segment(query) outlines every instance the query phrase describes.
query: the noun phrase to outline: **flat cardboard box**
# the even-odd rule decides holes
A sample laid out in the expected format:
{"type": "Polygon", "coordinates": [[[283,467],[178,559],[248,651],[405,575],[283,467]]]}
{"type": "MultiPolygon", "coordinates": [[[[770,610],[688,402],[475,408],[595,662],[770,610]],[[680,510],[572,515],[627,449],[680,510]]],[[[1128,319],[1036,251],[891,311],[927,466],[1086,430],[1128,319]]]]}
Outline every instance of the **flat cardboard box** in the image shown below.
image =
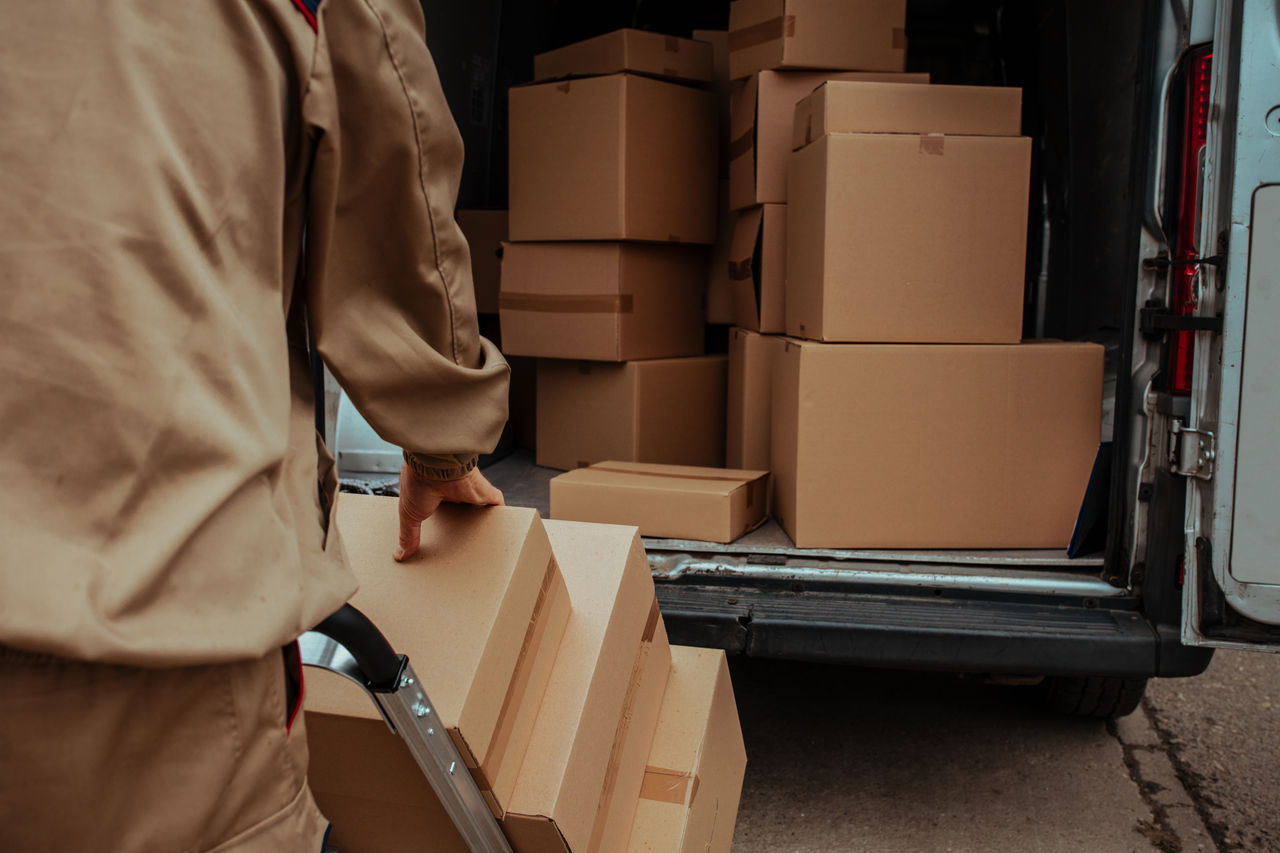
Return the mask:
{"type": "Polygon", "coordinates": [[[787,232],[786,327],[788,334],[815,340],[857,342],[1013,343],[1021,340],[1031,146],[1028,138],[895,134],[838,133],[825,135],[792,154],[787,232]]]}
{"type": "Polygon", "coordinates": [[[504,250],[500,316],[504,353],[528,356],[612,361],[701,355],[704,345],[707,251],[704,247],[610,242],[572,243],[508,243],[504,250]]]}
{"type": "Polygon", "coordinates": [[[798,547],[865,548],[1066,548],[1084,494],[1099,442],[1103,370],[1103,346],[1085,343],[1037,342],[1014,345],[842,345],[787,341],[775,361],[773,389],[772,460],[775,477],[775,515],[798,547]]]}
{"type": "MultiPolygon", "coordinates": [[[[397,651],[408,656],[454,740],[496,815],[501,815],[509,803],[569,615],[569,597],[536,510],[506,507],[479,508],[445,504],[423,525],[420,551],[401,564],[391,559],[398,532],[397,498],[342,494],[337,505],[337,528],[361,587],[351,602],[373,620],[397,651]]],[[[360,720],[375,728],[386,725],[366,695],[334,690],[315,680],[308,684],[305,707],[309,716],[326,715],[360,720]]]]}
{"type": "Polygon", "coordinates": [[[618,30],[534,56],[534,81],[545,81],[563,78],[606,75],[623,72],[634,72],[676,81],[695,83],[710,83],[713,78],[713,49],[703,42],[628,28],[618,30]]]}
{"type": "Polygon", "coordinates": [[[692,39],[710,44],[712,51],[712,73],[711,88],[715,96],[720,118],[719,140],[720,148],[719,174],[721,178],[728,178],[730,127],[729,99],[733,86],[728,74],[728,32],[724,30],[692,30],[692,39]]]}
{"type": "Polygon", "coordinates": [[[843,0],[734,0],[729,9],[729,71],[732,79],[742,78],[760,70],[794,68],[902,72],[905,66],[906,46],[906,0],[860,0],[856,4],[843,0]]]}
{"type": "Polygon", "coordinates": [[[629,726],[638,728],[640,737],[651,742],[661,703],[650,696],[642,708],[635,702],[645,675],[665,681],[670,668],[670,656],[646,556],[635,527],[548,520],[545,526],[574,606],[503,824],[516,853],[565,853],[600,849],[600,838],[629,830],[632,815],[610,808],[620,779],[642,779],[645,765],[642,757],[623,764],[622,746],[629,726]]]}
{"type": "Polygon", "coordinates": [[[730,543],[761,524],[768,517],[768,471],[607,461],[564,473],[550,480],[550,513],[553,518],[616,524],[636,524],[644,536],[730,543]]]}
{"type": "Polygon", "coordinates": [[[627,851],[634,853],[730,853],[747,758],[724,651],[673,646],[671,671],[627,851]]]}
{"type": "Polygon", "coordinates": [[[780,352],[787,338],[762,334],[735,327],[729,337],[726,454],[726,465],[731,468],[771,470],[772,377],[773,361],[776,353],[780,352]]]}
{"type": "Polygon", "coordinates": [[[946,85],[909,86],[899,83],[880,83],[836,81],[819,86],[795,105],[791,148],[798,149],[827,133],[836,132],[1019,136],[1021,124],[1021,89],[1014,87],[997,87],[946,85]]]}
{"type": "Polygon", "coordinates": [[[786,219],[786,205],[768,204],[740,211],[737,215],[730,249],[728,275],[731,279],[735,326],[765,333],[785,333],[786,219]]]}
{"type": "Polygon", "coordinates": [[[567,470],[610,459],[719,467],[723,464],[727,359],[726,355],[637,361],[615,364],[540,359],[537,392],[538,442],[536,460],[538,465],[567,470]]]}
{"type": "Polygon", "coordinates": [[[516,87],[509,91],[509,228],[511,241],[584,240],[632,240],[712,244],[716,235],[716,110],[712,93],[630,73],[516,87]]]}
{"type": "Polygon", "coordinates": [[[498,297],[500,286],[500,270],[502,254],[502,244],[507,238],[507,211],[498,209],[488,210],[472,209],[456,211],[456,220],[468,242],[471,255],[471,265],[475,291],[477,312],[481,314],[498,314],[498,297]]]}
{"type": "Polygon", "coordinates": [[[929,74],[862,73],[854,72],[762,71],[749,77],[732,91],[730,107],[730,207],[736,210],[767,203],[785,203],[787,199],[787,167],[797,102],[827,81],[895,82],[901,84],[928,84],[929,74]]]}
{"type": "Polygon", "coordinates": [[[729,180],[720,180],[719,206],[717,239],[709,255],[707,311],[707,322],[714,324],[731,324],[733,320],[732,286],[729,276],[730,245],[733,237],[735,218],[728,205],[729,180]]]}

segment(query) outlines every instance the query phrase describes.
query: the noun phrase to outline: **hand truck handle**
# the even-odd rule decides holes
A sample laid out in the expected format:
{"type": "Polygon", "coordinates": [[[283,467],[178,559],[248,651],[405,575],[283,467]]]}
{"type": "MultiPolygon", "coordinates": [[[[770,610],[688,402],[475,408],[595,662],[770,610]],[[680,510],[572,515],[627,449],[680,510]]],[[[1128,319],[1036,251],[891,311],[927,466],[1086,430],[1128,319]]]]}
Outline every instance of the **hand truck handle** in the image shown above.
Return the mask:
{"type": "Polygon", "coordinates": [[[333,640],[345,648],[358,665],[365,680],[365,686],[373,693],[391,693],[397,689],[407,660],[404,656],[398,655],[374,623],[359,610],[348,602],[312,629],[318,633],[333,640]]]}

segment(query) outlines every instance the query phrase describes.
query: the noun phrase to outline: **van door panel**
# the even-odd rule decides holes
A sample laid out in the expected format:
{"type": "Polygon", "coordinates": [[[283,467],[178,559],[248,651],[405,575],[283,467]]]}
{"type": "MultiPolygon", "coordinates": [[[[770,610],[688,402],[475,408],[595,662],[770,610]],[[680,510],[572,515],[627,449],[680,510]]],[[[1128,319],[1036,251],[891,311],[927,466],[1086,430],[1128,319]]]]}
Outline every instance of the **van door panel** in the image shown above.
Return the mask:
{"type": "Polygon", "coordinates": [[[1189,478],[1186,520],[1183,640],[1186,644],[1280,649],[1280,612],[1280,462],[1272,439],[1280,430],[1280,382],[1271,375],[1280,369],[1280,302],[1275,275],[1280,262],[1280,122],[1273,120],[1280,101],[1280,0],[1220,0],[1214,27],[1212,98],[1206,152],[1200,254],[1224,254],[1224,265],[1201,265],[1199,316],[1222,315],[1223,333],[1197,332],[1190,416],[1186,426],[1215,443],[1212,475],[1189,478]]]}

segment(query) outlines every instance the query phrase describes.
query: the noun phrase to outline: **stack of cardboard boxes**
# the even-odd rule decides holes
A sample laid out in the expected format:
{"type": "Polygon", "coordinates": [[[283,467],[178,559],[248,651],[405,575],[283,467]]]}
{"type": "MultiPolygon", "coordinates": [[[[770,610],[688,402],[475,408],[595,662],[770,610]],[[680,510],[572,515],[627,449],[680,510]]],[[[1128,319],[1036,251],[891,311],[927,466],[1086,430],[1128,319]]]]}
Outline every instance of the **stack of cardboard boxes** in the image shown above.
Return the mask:
{"type": "Polygon", "coordinates": [[[510,241],[504,248],[499,306],[504,353],[538,358],[537,460],[542,466],[572,468],[606,459],[712,465],[723,463],[725,356],[703,356],[708,248],[716,239],[716,103],[706,85],[712,80],[712,49],[705,43],[624,29],[535,57],[535,84],[514,88],[509,95],[510,171],[510,241]],[[679,408],[681,417],[658,415],[679,408]]]}
{"type": "MultiPolygon", "coordinates": [[[[396,499],[343,495],[338,505],[338,528],[362,587],[352,602],[373,619],[400,652],[408,655],[437,711],[517,853],[578,853],[631,850],[729,850],[746,757],[723,653],[669,646],[646,557],[634,527],[541,520],[533,509],[444,506],[425,524],[420,552],[402,565],[389,557],[397,529],[396,499]]],[[[307,677],[306,723],[311,751],[310,784],[319,805],[334,826],[330,842],[341,851],[466,850],[418,767],[360,688],[323,670],[307,677]]]]}
{"type": "Polygon", "coordinates": [[[828,80],[889,81],[904,84],[928,84],[928,74],[902,74],[905,63],[905,1],[896,0],[858,5],[770,0],[737,0],[730,6],[730,30],[726,39],[729,71],[734,80],[730,96],[727,205],[722,215],[729,228],[721,275],[730,291],[734,329],[730,330],[726,456],[729,467],[756,469],[769,467],[769,393],[760,378],[767,374],[766,350],[778,343],[760,336],[785,334],[785,285],[787,266],[787,173],[795,103],[828,80]]]}
{"type": "MultiPolygon", "coordinates": [[[[789,170],[785,317],[786,339],[734,338],[746,378],[739,382],[743,411],[770,410],[768,463],[776,477],[775,514],[798,546],[897,548],[1062,548],[1069,538],[1098,443],[1103,348],[1081,343],[1020,342],[1031,140],[1020,136],[1020,92],[1015,89],[832,81],[819,87],[796,105],[789,170]]],[[[753,428],[741,443],[759,453],[758,414],[747,414],[753,428]]]]}

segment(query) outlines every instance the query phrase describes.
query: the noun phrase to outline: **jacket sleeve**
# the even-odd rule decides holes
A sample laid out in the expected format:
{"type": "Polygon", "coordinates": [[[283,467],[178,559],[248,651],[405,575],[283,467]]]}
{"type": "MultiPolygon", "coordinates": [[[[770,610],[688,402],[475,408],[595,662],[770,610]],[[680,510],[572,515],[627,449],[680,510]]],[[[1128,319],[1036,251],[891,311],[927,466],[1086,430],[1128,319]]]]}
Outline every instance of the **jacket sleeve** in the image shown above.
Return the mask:
{"type": "Polygon", "coordinates": [[[507,416],[508,367],[496,348],[478,333],[469,248],[453,217],[462,161],[462,142],[443,95],[436,70],[424,40],[424,20],[417,0],[331,0],[321,4],[316,55],[303,98],[303,116],[313,151],[305,268],[309,315],[318,352],[363,415],[383,439],[403,447],[413,468],[440,478],[459,476],[473,464],[476,454],[493,450],[507,416]]]}

